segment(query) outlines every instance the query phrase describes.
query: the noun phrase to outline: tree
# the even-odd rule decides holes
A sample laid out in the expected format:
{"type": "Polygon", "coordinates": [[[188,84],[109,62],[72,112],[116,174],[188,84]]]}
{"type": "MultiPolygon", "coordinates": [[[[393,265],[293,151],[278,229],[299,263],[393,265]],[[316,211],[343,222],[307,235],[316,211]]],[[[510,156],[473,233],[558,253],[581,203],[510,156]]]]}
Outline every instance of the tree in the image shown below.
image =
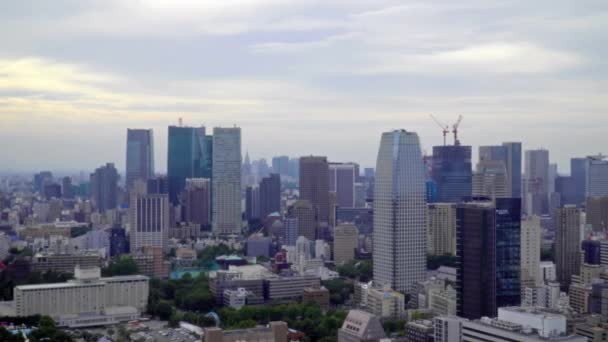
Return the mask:
{"type": "Polygon", "coordinates": [[[171,316],[173,312],[173,308],[168,302],[164,301],[160,301],[156,307],[155,311],[161,320],[168,320],[171,316]]]}
{"type": "Polygon", "coordinates": [[[106,277],[118,276],[125,275],[131,275],[138,274],[138,268],[135,262],[130,256],[126,255],[121,255],[120,257],[114,258],[106,268],[102,269],[102,274],[106,277]]]}

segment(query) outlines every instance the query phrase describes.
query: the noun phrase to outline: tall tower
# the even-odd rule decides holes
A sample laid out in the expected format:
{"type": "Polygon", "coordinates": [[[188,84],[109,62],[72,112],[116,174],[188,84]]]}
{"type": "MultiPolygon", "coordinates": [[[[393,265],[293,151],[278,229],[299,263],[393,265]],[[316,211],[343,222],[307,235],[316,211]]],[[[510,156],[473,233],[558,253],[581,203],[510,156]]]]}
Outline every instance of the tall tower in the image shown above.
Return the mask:
{"type": "Polygon", "coordinates": [[[205,127],[193,127],[169,126],[168,131],[168,149],[167,172],[169,183],[169,197],[171,204],[176,205],[179,201],[179,195],[185,188],[186,178],[199,178],[204,177],[204,161],[205,127]]]}
{"type": "Polygon", "coordinates": [[[529,215],[540,215],[548,213],[549,207],[548,203],[549,177],[549,151],[544,149],[538,149],[536,150],[527,150],[525,153],[525,169],[524,178],[525,194],[524,198],[525,208],[525,212],[529,215]]]}
{"type": "Polygon", "coordinates": [[[96,169],[95,172],[90,175],[91,189],[91,196],[100,213],[103,213],[107,210],[115,209],[117,206],[117,193],[118,173],[113,163],[107,163],[107,164],[96,169]]]}
{"type": "Polygon", "coordinates": [[[497,307],[510,306],[516,306],[520,305],[521,296],[520,287],[520,277],[521,263],[520,259],[521,233],[521,199],[517,198],[498,198],[495,200],[496,210],[496,275],[497,280],[496,289],[496,301],[497,307]]]}
{"type": "Polygon", "coordinates": [[[275,173],[272,173],[267,177],[262,178],[259,188],[260,206],[260,216],[264,221],[270,213],[281,212],[281,179],[279,174],[275,173]]]}
{"type": "Polygon", "coordinates": [[[432,177],[437,187],[437,202],[459,202],[472,195],[472,174],[471,151],[471,146],[466,146],[457,145],[453,146],[433,146],[432,173],[432,177]]]}
{"type": "Polygon", "coordinates": [[[150,129],[127,129],[126,168],[126,180],[127,190],[130,190],[135,180],[140,179],[146,181],[154,176],[154,160],[153,137],[153,131],[150,129]]]}
{"type": "Polygon", "coordinates": [[[521,223],[520,259],[521,267],[521,287],[530,287],[541,286],[543,282],[540,276],[540,261],[541,255],[540,251],[541,237],[541,231],[540,216],[527,216],[521,223]]]}
{"type": "Polygon", "coordinates": [[[411,292],[416,282],[424,280],[426,269],[426,240],[427,218],[425,174],[419,139],[416,133],[403,130],[382,133],[376,166],[376,175],[374,195],[374,222],[373,243],[374,256],[373,261],[374,281],[381,284],[387,284],[397,291],[411,292]]]}
{"type": "Polygon", "coordinates": [[[212,191],[212,210],[213,232],[217,234],[240,234],[242,226],[241,189],[241,129],[237,127],[231,128],[220,128],[216,127],[213,131],[212,191]]]}
{"type": "Polygon", "coordinates": [[[472,202],[459,204],[457,208],[457,256],[459,261],[457,271],[457,312],[458,316],[470,319],[478,319],[484,316],[495,317],[497,312],[496,299],[497,276],[496,269],[496,210],[494,204],[490,201],[472,202]]]}
{"type": "Polygon", "coordinates": [[[580,266],[580,255],[581,237],[580,230],[581,210],[573,205],[568,205],[561,208],[556,209],[554,219],[556,227],[555,250],[555,256],[557,279],[560,282],[562,289],[567,289],[570,284],[572,275],[578,275],[580,266]]]}
{"type": "Polygon", "coordinates": [[[329,222],[329,167],[326,157],[318,156],[308,156],[300,158],[299,164],[300,174],[299,179],[300,197],[301,199],[310,201],[316,213],[317,223],[325,222],[329,222]]]}
{"type": "Polygon", "coordinates": [[[329,191],[336,192],[336,205],[339,207],[346,208],[355,207],[355,183],[357,179],[357,168],[355,163],[329,163],[329,191]]]}
{"type": "Polygon", "coordinates": [[[148,194],[133,192],[131,197],[130,216],[130,221],[131,229],[129,235],[131,252],[141,252],[142,248],[147,247],[153,247],[162,248],[163,251],[167,252],[167,247],[169,227],[169,202],[167,194],[148,194]]]}

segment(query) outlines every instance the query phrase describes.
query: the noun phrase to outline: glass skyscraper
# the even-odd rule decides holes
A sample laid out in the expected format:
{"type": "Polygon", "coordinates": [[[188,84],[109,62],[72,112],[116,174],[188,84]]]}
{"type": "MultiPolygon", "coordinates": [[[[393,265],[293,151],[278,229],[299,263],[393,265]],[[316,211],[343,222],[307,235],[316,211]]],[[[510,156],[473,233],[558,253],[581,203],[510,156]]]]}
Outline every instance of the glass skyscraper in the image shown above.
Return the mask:
{"type": "Polygon", "coordinates": [[[179,195],[185,188],[186,178],[199,178],[204,177],[203,172],[205,167],[204,163],[205,139],[205,127],[193,127],[169,126],[168,131],[168,149],[167,172],[169,183],[169,196],[170,202],[174,205],[178,203],[179,195]]]}
{"type": "Polygon", "coordinates": [[[126,172],[126,181],[127,189],[130,189],[136,179],[141,179],[145,181],[154,176],[154,160],[153,137],[153,131],[150,129],[127,129],[126,172]]]}
{"type": "Polygon", "coordinates": [[[512,306],[516,306],[520,305],[521,294],[520,291],[520,267],[521,223],[521,199],[517,198],[496,198],[496,205],[496,301],[497,307],[512,306]]]}
{"type": "Polygon", "coordinates": [[[472,195],[472,174],[471,151],[471,146],[464,146],[456,145],[454,146],[437,146],[433,147],[432,173],[432,178],[437,186],[437,202],[459,202],[472,195]]]}

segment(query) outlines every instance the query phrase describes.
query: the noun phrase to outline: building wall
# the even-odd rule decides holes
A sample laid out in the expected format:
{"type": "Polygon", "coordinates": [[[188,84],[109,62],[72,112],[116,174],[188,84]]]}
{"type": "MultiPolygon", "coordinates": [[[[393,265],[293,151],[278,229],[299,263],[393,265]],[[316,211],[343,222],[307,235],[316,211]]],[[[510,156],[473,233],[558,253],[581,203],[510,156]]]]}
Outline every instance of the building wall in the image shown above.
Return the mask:
{"type": "Polygon", "coordinates": [[[242,226],[241,189],[241,129],[236,127],[234,128],[214,128],[213,145],[212,209],[213,231],[218,234],[240,234],[242,226]]]}
{"type": "Polygon", "coordinates": [[[334,230],[334,239],[333,243],[334,249],[333,251],[334,255],[334,262],[336,265],[345,263],[349,261],[354,259],[355,255],[355,249],[357,248],[358,236],[358,231],[355,225],[347,224],[343,224],[338,226],[334,230]]]}
{"type": "Polygon", "coordinates": [[[456,255],[456,206],[452,203],[434,203],[428,205],[428,221],[427,244],[427,253],[435,255],[456,255]]]}
{"type": "Polygon", "coordinates": [[[581,211],[574,206],[567,206],[562,208],[558,208],[555,212],[556,239],[555,240],[555,255],[557,279],[565,290],[570,284],[572,275],[578,275],[580,264],[580,223],[581,211]]]}

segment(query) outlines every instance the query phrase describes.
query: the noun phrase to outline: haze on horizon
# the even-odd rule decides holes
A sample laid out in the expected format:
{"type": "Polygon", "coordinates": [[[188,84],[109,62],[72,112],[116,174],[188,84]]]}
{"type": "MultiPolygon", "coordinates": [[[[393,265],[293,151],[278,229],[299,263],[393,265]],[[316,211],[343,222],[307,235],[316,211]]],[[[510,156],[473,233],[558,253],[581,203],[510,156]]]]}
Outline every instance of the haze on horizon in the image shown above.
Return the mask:
{"type": "Polygon", "coordinates": [[[358,161],[363,167],[374,166],[381,133],[398,127],[418,132],[427,153],[442,141],[441,131],[428,115],[432,114],[449,125],[462,113],[464,119],[459,136],[463,144],[475,146],[522,140],[524,149],[548,147],[551,161],[559,163],[559,172],[568,172],[571,157],[607,152],[608,91],[608,4],[605,0],[575,1],[474,0],[452,1],[334,0],[261,0],[185,1],[151,0],[130,1],[108,0],[88,1],[72,0],[40,1],[27,0],[0,2],[0,171],[89,170],[111,161],[124,173],[126,128],[154,128],[156,171],[165,172],[167,127],[181,118],[191,126],[241,126],[243,134],[243,152],[248,151],[252,159],[282,155],[327,155],[331,161],[358,161]]]}

